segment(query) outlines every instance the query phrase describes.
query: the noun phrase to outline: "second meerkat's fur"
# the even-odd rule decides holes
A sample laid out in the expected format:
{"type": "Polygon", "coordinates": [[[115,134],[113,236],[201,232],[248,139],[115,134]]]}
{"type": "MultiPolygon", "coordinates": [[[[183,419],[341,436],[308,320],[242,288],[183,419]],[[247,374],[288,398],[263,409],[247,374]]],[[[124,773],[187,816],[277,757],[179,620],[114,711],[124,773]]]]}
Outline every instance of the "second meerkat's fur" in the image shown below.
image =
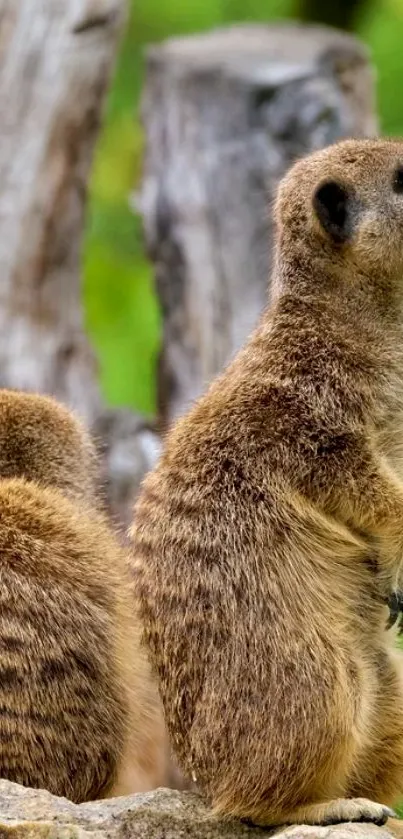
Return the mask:
{"type": "Polygon", "coordinates": [[[380,141],[347,141],[298,162],[280,185],[276,209],[277,241],[271,303],[245,347],[168,437],[160,463],[145,481],[132,528],[133,553],[148,644],[152,654],[174,748],[185,770],[194,776],[220,814],[248,819],[260,824],[322,823],[365,820],[382,823],[403,791],[403,671],[401,657],[393,651],[393,633],[386,631],[386,598],[402,585],[403,525],[403,144],[380,141]]]}
{"type": "Polygon", "coordinates": [[[132,584],[126,556],[95,503],[96,458],[87,432],[65,408],[49,398],[0,390],[0,776],[27,786],[43,788],[77,802],[105,796],[143,791],[159,785],[165,778],[166,745],[163,719],[145,653],[140,644],[140,624],[133,612],[132,584]]]}

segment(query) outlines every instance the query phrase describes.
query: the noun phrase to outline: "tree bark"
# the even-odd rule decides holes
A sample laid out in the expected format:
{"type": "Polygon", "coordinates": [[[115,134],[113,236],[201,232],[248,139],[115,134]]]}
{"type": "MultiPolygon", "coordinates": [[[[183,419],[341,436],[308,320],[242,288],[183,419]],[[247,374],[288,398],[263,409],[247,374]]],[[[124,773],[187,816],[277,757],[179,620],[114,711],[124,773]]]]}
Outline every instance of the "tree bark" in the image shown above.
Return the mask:
{"type": "Polygon", "coordinates": [[[130,412],[109,411],[103,405],[97,382],[97,364],[83,327],[80,274],[80,253],[86,201],[86,187],[105,96],[118,44],[125,8],[124,0],[0,0],[0,386],[50,393],[73,408],[99,435],[104,454],[105,476],[113,512],[122,520],[127,521],[139,471],[149,466],[147,448],[143,451],[144,429],[130,412]]]}
{"type": "Polygon", "coordinates": [[[156,284],[164,319],[164,334],[159,377],[159,405],[161,425],[166,425],[181,414],[244,341],[266,301],[272,242],[271,203],[278,181],[295,158],[347,136],[373,136],[378,129],[374,113],[373,74],[365,48],[352,37],[324,27],[276,25],[272,26],[239,26],[196,37],[171,40],[149,50],[143,108],[146,143],[143,184],[139,200],[149,254],[154,263],[156,284]]]}

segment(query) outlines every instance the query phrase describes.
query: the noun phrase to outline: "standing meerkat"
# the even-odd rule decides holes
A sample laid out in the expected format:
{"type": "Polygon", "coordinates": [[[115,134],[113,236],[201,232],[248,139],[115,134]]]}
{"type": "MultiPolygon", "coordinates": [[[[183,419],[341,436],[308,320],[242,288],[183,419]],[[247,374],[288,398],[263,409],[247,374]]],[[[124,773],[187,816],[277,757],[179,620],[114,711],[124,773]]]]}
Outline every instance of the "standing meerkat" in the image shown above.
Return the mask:
{"type": "Polygon", "coordinates": [[[77,802],[107,796],[143,791],[155,787],[165,778],[166,747],[163,718],[140,639],[140,624],[133,612],[133,592],[127,557],[96,506],[95,493],[96,459],[89,437],[76,419],[63,407],[49,398],[0,390],[0,776],[27,786],[43,788],[77,802]]]}
{"type": "Polygon", "coordinates": [[[345,141],[298,162],[281,183],[276,204],[276,253],[270,305],[247,344],[194,407],[170,432],[158,466],[147,478],[137,505],[131,536],[146,636],[158,677],[172,742],[182,765],[209,796],[217,813],[247,819],[262,825],[293,823],[328,824],[344,821],[384,822],[403,790],[403,672],[401,658],[393,650],[393,632],[386,632],[387,598],[403,581],[403,144],[383,141],[345,141]]]}

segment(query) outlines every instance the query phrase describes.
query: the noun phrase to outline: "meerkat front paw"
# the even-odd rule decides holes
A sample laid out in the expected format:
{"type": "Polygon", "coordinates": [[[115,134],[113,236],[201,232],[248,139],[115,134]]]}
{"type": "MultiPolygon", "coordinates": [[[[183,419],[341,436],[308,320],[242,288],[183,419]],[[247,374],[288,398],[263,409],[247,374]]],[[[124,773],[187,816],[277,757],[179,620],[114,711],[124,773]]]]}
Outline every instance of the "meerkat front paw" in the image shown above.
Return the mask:
{"type": "MultiPolygon", "coordinates": [[[[382,825],[390,818],[396,818],[394,811],[385,805],[363,798],[340,798],[322,802],[303,805],[290,812],[285,812],[281,818],[275,818],[272,823],[278,825],[302,824],[327,826],[347,822],[367,822],[382,825]]],[[[267,826],[267,821],[260,820],[254,822],[260,826],[267,826]]]]}
{"type": "Polygon", "coordinates": [[[364,798],[357,798],[355,799],[339,799],[330,803],[322,823],[324,825],[329,825],[344,822],[370,822],[379,825],[384,825],[388,818],[397,817],[391,808],[364,798]]]}

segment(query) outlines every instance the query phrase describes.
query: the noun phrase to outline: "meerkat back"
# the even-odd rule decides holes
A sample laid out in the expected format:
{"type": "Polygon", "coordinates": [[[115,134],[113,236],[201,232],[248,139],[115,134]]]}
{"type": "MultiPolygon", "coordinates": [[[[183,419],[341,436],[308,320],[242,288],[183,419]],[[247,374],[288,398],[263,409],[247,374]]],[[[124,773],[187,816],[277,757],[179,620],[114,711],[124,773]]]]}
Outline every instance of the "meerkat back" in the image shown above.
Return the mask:
{"type": "Polygon", "coordinates": [[[84,429],[67,410],[49,398],[0,390],[0,776],[31,787],[39,787],[77,802],[104,796],[129,793],[153,788],[164,775],[166,755],[162,716],[154,691],[145,654],[140,646],[138,621],[133,611],[131,583],[126,556],[95,504],[96,461],[92,445],[84,429]]]}

